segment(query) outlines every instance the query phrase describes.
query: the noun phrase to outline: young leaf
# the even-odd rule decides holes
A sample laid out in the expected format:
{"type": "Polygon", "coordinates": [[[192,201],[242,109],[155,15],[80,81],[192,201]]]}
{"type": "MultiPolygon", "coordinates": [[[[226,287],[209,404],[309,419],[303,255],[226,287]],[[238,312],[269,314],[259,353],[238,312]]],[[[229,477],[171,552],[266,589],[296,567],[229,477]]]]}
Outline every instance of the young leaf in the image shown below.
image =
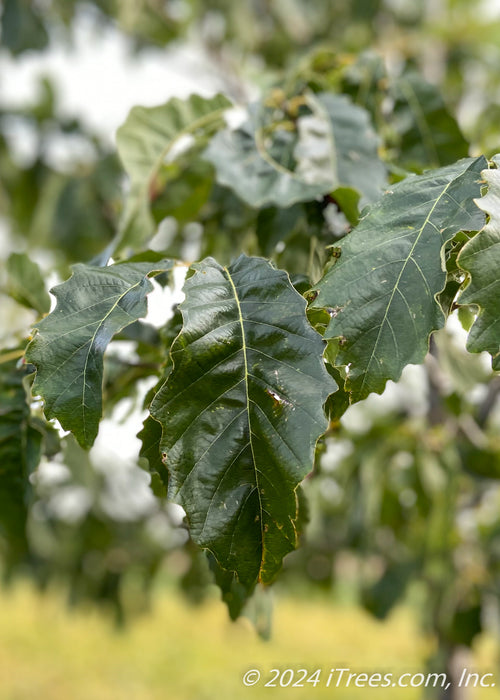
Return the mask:
{"type": "Polygon", "coordinates": [[[217,95],[211,98],[205,98],[192,94],[187,100],[173,98],[163,105],[151,108],[133,107],[125,123],[117,130],[117,149],[125,168],[131,179],[130,188],[120,232],[120,244],[129,243],[144,244],[154,233],[155,225],[150,209],[150,201],[157,196],[155,180],[167,156],[182,137],[190,136],[199,144],[205,144],[207,138],[218,128],[224,125],[223,114],[231,105],[230,101],[222,95],[217,95]]]}
{"type": "Polygon", "coordinates": [[[476,200],[477,206],[489,216],[489,221],[481,232],[465,245],[460,254],[458,260],[459,266],[471,275],[470,282],[458,299],[459,304],[473,304],[479,306],[479,314],[470,331],[467,344],[468,350],[472,352],[488,351],[492,356],[492,368],[500,371],[500,278],[499,274],[500,264],[500,170],[483,170],[482,175],[489,188],[485,196],[476,200]]]}
{"type": "Polygon", "coordinates": [[[394,186],[368,212],[357,227],[342,241],[340,257],[328,270],[316,286],[318,293],[312,306],[332,308],[332,317],[324,338],[341,338],[336,364],[350,366],[345,389],[350,390],[353,402],[363,399],[372,391],[379,393],[383,390],[387,379],[397,380],[406,364],[422,362],[427,351],[429,333],[443,325],[444,316],[435,296],[445,287],[446,275],[441,257],[443,245],[461,230],[478,230],[485,220],[473,202],[480,193],[481,181],[480,172],[486,162],[483,157],[476,159],[465,159],[453,165],[418,176],[413,176],[394,186]]]}
{"type": "Polygon", "coordinates": [[[377,139],[370,125],[368,113],[360,107],[353,104],[348,97],[324,93],[320,96],[307,98],[313,112],[310,117],[299,119],[299,131],[305,132],[299,140],[294,154],[300,164],[295,170],[284,166],[279,156],[289,145],[287,140],[275,141],[273,151],[269,149],[264,134],[262,107],[255,106],[250,112],[248,121],[235,131],[226,130],[215,135],[205,153],[206,158],[215,165],[218,183],[231,188],[244,202],[255,208],[270,206],[287,207],[298,202],[310,201],[341,186],[350,186],[360,191],[364,196],[365,201],[372,201],[378,197],[385,182],[385,169],[377,155],[377,139]],[[303,126],[306,119],[309,127],[303,126]]]}
{"type": "Polygon", "coordinates": [[[102,411],[103,354],[114,334],[147,313],[146,295],[153,289],[147,275],[171,269],[174,262],[167,260],[159,262],[125,262],[102,268],[79,264],[74,266],[72,278],[51,290],[57,299],[57,305],[53,312],[37,324],[36,333],[27,350],[26,358],[38,368],[33,391],[44,399],[46,418],[57,418],[64,429],[72,431],[82,447],[90,447],[95,440],[102,411]]]}
{"type": "Polygon", "coordinates": [[[322,357],[324,342],[307,322],[304,299],[293,289],[286,273],[275,269],[265,260],[241,255],[228,269],[209,258],[192,266],[194,273],[185,283],[186,299],[181,306],[185,325],[172,347],[173,370],[153,401],[151,413],[163,426],[162,448],[170,475],[169,494],[178,497],[186,512],[194,542],[210,550],[224,569],[235,572],[242,585],[249,589],[257,579],[269,584],[280,569],[282,557],[296,547],[297,485],[312,468],[315,443],[327,426],[322,407],[335,386],[325,369],[322,357]]]}

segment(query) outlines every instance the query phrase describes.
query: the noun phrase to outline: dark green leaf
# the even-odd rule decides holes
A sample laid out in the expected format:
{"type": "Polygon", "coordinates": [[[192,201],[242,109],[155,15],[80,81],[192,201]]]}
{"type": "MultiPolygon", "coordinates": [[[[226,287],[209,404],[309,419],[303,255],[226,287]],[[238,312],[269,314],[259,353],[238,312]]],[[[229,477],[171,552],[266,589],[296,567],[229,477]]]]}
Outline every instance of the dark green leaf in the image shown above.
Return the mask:
{"type": "Polygon", "coordinates": [[[477,230],[485,221],[472,200],[480,194],[480,172],[485,162],[484,158],[463,160],[456,164],[418,176],[413,176],[394,186],[372,207],[354,230],[342,240],[340,258],[327,271],[316,287],[319,293],[311,305],[318,307],[328,307],[332,317],[324,338],[340,338],[336,364],[350,367],[345,389],[350,390],[353,402],[364,398],[372,391],[380,393],[384,388],[387,379],[397,380],[406,364],[422,362],[427,351],[429,334],[443,325],[444,316],[435,296],[445,287],[446,277],[441,258],[443,245],[461,230],[477,230]]]}
{"type": "Polygon", "coordinates": [[[478,207],[489,215],[489,221],[482,231],[464,246],[458,260],[459,266],[470,274],[470,282],[458,299],[459,304],[473,304],[479,306],[479,314],[469,333],[467,347],[470,352],[488,351],[492,356],[492,365],[495,370],[500,370],[500,192],[500,170],[484,170],[481,175],[487,182],[489,189],[485,196],[475,201],[478,207]]]}
{"type": "Polygon", "coordinates": [[[42,434],[30,425],[30,412],[24,380],[28,374],[32,374],[33,368],[18,365],[15,359],[5,361],[0,355],[0,536],[5,542],[7,554],[7,564],[26,556],[28,549],[25,530],[30,490],[29,476],[33,473],[40,459],[42,434]]]}
{"type": "Polygon", "coordinates": [[[29,0],[4,0],[1,23],[1,44],[6,47],[14,54],[19,54],[28,50],[39,50],[47,47],[49,38],[45,27],[37,10],[36,5],[29,0]]]}
{"type": "Polygon", "coordinates": [[[168,472],[162,460],[161,453],[161,445],[162,429],[160,423],[149,415],[144,421],[142,430],[138,433],[137,437],[141,440],[142,444],[139,455],[147,460],[150,472],[153,474],[155,473],[159,475],[165,487],[168,487],[168,472]]]}
{"type": "Polygon", "coordinates": [[[222,593],[222,600],[227,606],[230,618],[235,621],[242,613],[245,606],[252,594],[255,588],[255,582],[248,587],[242,584],[234,571],[228,571],[220,567],[215,557],[210,553],[208,553],[208,560],[216,582],[222,593]]]}
{"type": "Polygon", "coordinates": [[[242,256],[228,268],[223,268],[210,258],[192,266],[193,274],[185,283],[186,301],[181,305],[185,325],[172,346],[173,370],[152,403],[151,413],[163,426],[162,448],[170,475],[169,490],[171,496],[177,496],[186,511],[193,540],[214,554],[222,568],[236,572],[239,581],[248,588],[258,579],[270,583],[280,569],[283,556],[296,547],[297,485],[311,469],[315,443],[327,425],[322,408],[327,396],[336,388],[325,369],[322,357],[324,346],[320,336],[309,326],[305,313],[305,300],[292,288],[286,273],[276,270],[265,260],[242,256]]]}
{"type": "Polygon", "coordinates": [[[51,290],[57,299],[57,306],[51,314],[37,324],[35,335],[27,350],[27,359],[38,368],[33,390],[44,399],[46,417],[58,419],[64,429],[72,431],[82,447],[90,447],[95,440],[102,411],[103,354],[114,334],[147,313],[146,295],[153,289],[147,276],[154,272],[168,270],[174,265],[172,261],[159,262],[120,263],[103,268],[75,264],[71,279],[51,290]]]}
{"type": "Polygon", "coordinates": [[[438,88],[430,84],[417,74],[411,73],[398,78],[390,89],[391,96],[395,101],[391,122],[396,132],[402,163],[410,167],[437,166],[444,166],[468,155],[468,144],[461,132],[456,121],[447,109],[438,88]]]}
{"type": "Polygon", "coordinates": [[[366,588],[363,592],[362,598],[363,606],[373,615],[380,620],[386,619],[388,615],[397,603],[400,602],[404,595],[408,586],[418,573],[418,568],[413,561],[408,562],[398,562],[389,564],[388,568],[381,577],[370,588],[366,588]]]}
{"type": "Polygon", "coordinates": [[[286,241],[295,231],[300,230],[303,235],[306,234],[306,227],[307,221],[305,207],[299,203],[288,208],[269,207],[261,210],[258,215],[256,225],[256,232],[260,248],[264,255],[269,256],[274,252],[276,245],[282,241],[286,241]]]}

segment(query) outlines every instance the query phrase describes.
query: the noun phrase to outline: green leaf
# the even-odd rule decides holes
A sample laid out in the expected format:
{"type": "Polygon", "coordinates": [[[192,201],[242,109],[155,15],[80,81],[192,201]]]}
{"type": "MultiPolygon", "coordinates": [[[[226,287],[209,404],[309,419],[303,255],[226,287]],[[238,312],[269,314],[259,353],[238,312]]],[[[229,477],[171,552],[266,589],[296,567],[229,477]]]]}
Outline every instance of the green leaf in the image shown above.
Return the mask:
{"type": "Polygon", "coordinates": [[[286,273],[274,269],[266,260],[241,256],[226,269],[210,258],[192,266],[192,275],[185,283],[186,299],[181,306],[185,326],[172,347],[173,370],[153,401],[151,413],[163,426],[162,448],[170,475],[169,492],[171,497],[177,496],[186,511],[192,537],[197,544],[211,551],[223,569],[235,572],[241,584],[249,589],[258,578],[265,583],[271,582],[281,567],[282,557],[296,547],[297,486],[312,468],[315,443],[327,426],[322,407],[335,385],[326,371],[322,357],[324,342],[307,322],[304,299],[293,289],[286,273]]]}
{"type": "Polygon", "coordinates": [[[215,581],[222,594],[222,601],[226,604],[231,620],[235,620],[242,615],[243,610],[255,589],[255,582],[251,583],[248,587],[244,586],[239,580],[235,572],[221,568],[217,560],[212,554],[208,553],[208,558],[209,564],[214,576],[215,581]]]}
{"type": "Polygon", "coordinates": [[[158,221],[170,216],[174,217],[178,223],[182,224],[197,220],[200,210],[209,198],[213,185],[213,169],[209,163],[200,159],[193,159],[191,151],[183,158],[179,158],[174,162],[162,167],[158,180],[159,195],[155,198],[151,209],[154,220],[158,221]]]}
{"type": "MultiPolygon", "coordinates": [[[[361,194],[361,209],[366,204],[378,200],[387,182],[386,168],[378,156],[378,138],[371,124],[368,112],[359,106],[352,103],[346,95],[323,93],[316,98],[330,120],[331,129],[329,136],[330,156],[333,167],[334,190],[340,189],[338,198],[339,204],[344,198],[344,188],[353,188],[361,194]]],[[[346,196],[352,198],[352,193],[346,196]]]]}
{"type": "Polygon", "coordinates": [[[121,226],[120,237],[120,245],[141,244],[151,238],[155,231],[155,224],[151,211],[151,202],[159,195],[161,188],[157,179],[161,169],[172,150],[182,137],[192,137],[197,146],[205,145],[208,137],[217,129],[224,125],[223,114],[231,105],[230,101],[222,95],[217,95],[212,98],[205,98],[192,94],[187,100],[173,98],[163,105],[150,108],[136,107],[132,109],[125,122],[117,131],[117,148],[125,169],[130,177],[130,189],[121,226]]]}
{"type": "Polygon", "coordinates": [[[449,112],[438,89],[414,73],[409,73],[397,79],[390,89],[391,97],[395,100],[391,121],[396,133],[402,160],[399,164],[405,164],[410,167],[435,166],[443,166],[467,156],[469,147],[456,121],[449,112]]]}
{"type": "Polygon", "coordinates": [[[345,96],[324,93],[316,97],[308,96],[307,102],[312,113],[298,120],[299,137],[293,155],[297,162],[297,167],[285,165],[285,161],[293,160],[288,153],[290,145],[289,133],[276,127],[272,143],[266,136],[265,111],[261,105],[255,105],[250,111],[248,121],[235,131],[226,130],[215,135],[205,153],[206,158],[215,165],[218,182],[232,189],[245,202],[255,208],[270,206],[288,207],[296,203],[310,201],[339,187],[351,186],[361,193],[365,202],[377,199],[385,182],[385,168],[377,156],[377,138],[370,125],[368,113],[345,96]]]}
{"type": "Polygon", "coordinates": [[[492,368],[500,371],[500,278],[499,274],[500,264],[500,170],[483,170],[482,176],[489,186],[485,196],[476,200],[477,206],[489,216],[489,221],[481,232],[465,245],[458,259],[459,266],[470,274],[470,282],[458,299],[459,304],[473,304],[479,306],[479,314],[470,331],[467,343],[467,349],[472,352],[488,351],[492,356],[492,368]]]}
{"type": "Polygon", "coordinates": [[[48,34],[36,5],[28,0],[4,0],[1,22],[1,43],[15,55],[17,55],[29,50],[39,50],[44,49],[48,46],[49,40],[48,34]]]}
{"type": "Polygon", "coordinates": [[[102,411],[103,354],[114,334],[146,314],[147,310],[146,296],[153,288],[147,276],[155,272],[169,270],[173,265],[172,261],[164,260],[160,262],[125,262],[102,268],[79,264],[74,266],[72,278],[51,290],[57,300],[57,305],[53,312],[37,324],[34,338],[28,347],[26,357],[38,368],[33,391],[44,399],[46,418],[57,418],[64,429],[72,431],[82,447],[90,447],[95,440],[102,411]]]}
{"type": "Polygon", "coordinates": [[[27,172],[31,175],[22,188],[16,187],[19,211],[17,228],[24,234],[28,233],[30,245],[54,248],[71,263],[88,262],[101,253],[115,235],[117,219],[117,211],[120,199],[122,171],[115,156],[101,156],[94,164],[74,173],[67,175],[46,169],[41,163],[37,163],[27,172]]]}
{"type": "Polygon", "coordinates": [[[160,423],[149,415],[144,421],[142,430],[136,435],[142,442],[139,456],[147,460],[150,473],[159,475],[164,486],[168,488],[168,472],[161,458],[161,447],[162,429],[160,423]]]}
{"type": "Polygon", "coordinates": [[[352,402],[365,398],[370,392],[380,393],[384,388],[387,379],[397,380],[406,364],[422,362],[428,349],[428,334],[443,325],[444,316],[435,296],[445,287],[446,277],[442,260],[442,248],[459,230],[479,230],[484,220],[473,201],[480,193],[481,182],[480,173],[485,163],[484,158],[462,160],[456,164],[418,176],[412,176],[391,188],[378,203],[373,206],[355,229],[342,240],[340,257],[327,271],[316,287],[318,293],[311,305],[330,308],[331,319],[324,338],[340,338],[336,364],[350,367],[345,389],[351,392],[352,402]]]}
{"type": "Polygon", "coordinates": [[[259,208],[273,205],[285,208],[299,202],[308,201],[328,192],[332,185],[331,181],[310,184],[276,160],[267,150],[257,114],[251,111],[248,121],[234,131],[228,129],[215,135],[205,153],[205,157],[214,165],[218,183],[232,189],[239,198],[252,207],[259,208]]]}
{"type": "Polygon", "coordinates": [[[27,398],[27,391],[24,382],[26,376],[33,373],[33,367],[19,366],[15,359],[5,361],[0,355],[0,537],[5,540],[7,565],[23,558],[28,553],[28,547],[25,530],[30,490],[29,476],[35,469],[40,459],[42,434],[30,424],[30,410],[27,398]]]}
{"type": "Polygon", "coordinates": [[[36,310],[41,315],[48,313],[50,309],[50,298],[45,288],[45,285],[39,268],[37,264],[30,260],[26,254],[12,253],[7,260],[7,292],[17,301],[28,308],[36,310]]]}

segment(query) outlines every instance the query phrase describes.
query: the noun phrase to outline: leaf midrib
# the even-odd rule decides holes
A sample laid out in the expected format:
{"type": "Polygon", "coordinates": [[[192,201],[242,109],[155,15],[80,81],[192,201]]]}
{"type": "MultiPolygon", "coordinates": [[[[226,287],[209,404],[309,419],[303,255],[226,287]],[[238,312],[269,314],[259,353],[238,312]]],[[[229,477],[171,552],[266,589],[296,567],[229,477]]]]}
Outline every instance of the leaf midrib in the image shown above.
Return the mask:
{"type": "Polygon", "coordinates": [[[259,501],[259,514],[261,537],[261,562],[259,568],[259,577],[263,567],[264,551],[264,530],[263,515],[264,511],[262,501],[259,482],[257,465],[255,455],[252,438],[253,433],[250,418],[250,402],[248,384],[249,373],[248,369],[247,348],[243,316],[236,286],[227,267],[224,270],[230,283],[234,296],[238,313],[238,317],[241,329],[244,367],[244,378],[246,405],[246,411],[248,426],[249,438],[249,442],[254,470],[256,487],[259,501]]]}
{"type": "Polygon", "coordinates": [[[141,285],[143,278],[141,278],[138,282],[125,290],[124,293],[119,296],[98,324],[92,336],[87,353],[82,374],[83,378],[82,399],[82,417],[84,441],[87,442],[86,407],[85,401],[87,369],[91,350],[92,350],[97,334],[106,320],[115,309],[123,298],[130,292],[141,285]]]}
{"type": "Polygon", "coordinates": [[[394,296],[399,289],[399,284],[406,268],[410,260],[412,260],[413,253],[419,242],[421,237],[433,214],[438,204],[451,185],[455,181],[454,179],[449,181],[436,199],[420,229],[410,250],[408,255],[405,259],[395,284],[393,287],[390,298],[387,304],[383,318],[380,324],[376,340],[365,372],[364,373],[362,383],[360,389],[360,395],[363,392],[372,363],[374,361],[380,338],[390,310],[394,296]]]}

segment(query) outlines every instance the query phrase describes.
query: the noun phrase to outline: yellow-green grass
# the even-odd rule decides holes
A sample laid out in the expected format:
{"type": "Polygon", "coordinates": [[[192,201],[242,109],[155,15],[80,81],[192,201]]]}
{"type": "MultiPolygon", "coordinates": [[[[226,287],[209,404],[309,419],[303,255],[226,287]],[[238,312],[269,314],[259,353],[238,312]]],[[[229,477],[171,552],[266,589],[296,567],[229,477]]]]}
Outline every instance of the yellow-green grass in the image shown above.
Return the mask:
{"type": "MultiPolygon", "coordinates": [[[[0,699],[5,700],[237,700],[328,698],[359,700],[363,698],[415,699],[423,696],[422,689],[325,687],[330,668],[350,667],[353,671],[405,673],[424,671],[424,660],[431,646],[419,636],[417,624],[408,609],[398,609],[386,623],[379,623],[355,607],[339,607],[322,599],[283,597],[276,601],[271,642],[260,641],[248,622],[229,623],[224,606],[215,599],[195,609],[170,590],[159,591],[151,614],[134,621],[124,632],[118,632],[96,612],[80,611],[69,613],[58,594],[37,595],[26,584],[0,596],[0,699]],[[321,681],[316,688],[306,683],[304,688],[256,687],[243,687],[242,676],[250,668],[259,669],[267,681],[271,668],[322,669],[321,681]]],[[[494,648],[490,642],[479,651],[481,667],[492,669],[494,648]]],[[[495,698],[495,689],[478,692],[473,698],[495,698]]]]}

